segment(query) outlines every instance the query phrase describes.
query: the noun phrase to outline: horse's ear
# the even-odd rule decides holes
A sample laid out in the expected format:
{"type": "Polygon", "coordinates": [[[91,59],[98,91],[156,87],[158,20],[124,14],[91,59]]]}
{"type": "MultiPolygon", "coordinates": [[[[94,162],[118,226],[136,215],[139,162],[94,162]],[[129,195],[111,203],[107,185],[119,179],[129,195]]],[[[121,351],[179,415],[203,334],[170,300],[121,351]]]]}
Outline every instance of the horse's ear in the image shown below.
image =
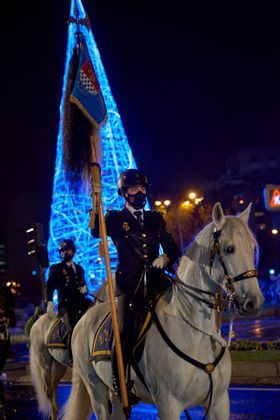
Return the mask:
{"type": "Polygon", "coordinates": [[[248,222],[250,214],[252,203],[250,203],[246,209],[242,212],[240,213],[238,217],[244,222],[247,224],[248,224],[248,222]]]}
{"type": "Polygon", "coordinates": [[[212,218],[217,230],[223,229],[222,228],[225,222],[225,218],[223,210],[220,202],[216,202],[213,208],[212,214],[212,218]]]}

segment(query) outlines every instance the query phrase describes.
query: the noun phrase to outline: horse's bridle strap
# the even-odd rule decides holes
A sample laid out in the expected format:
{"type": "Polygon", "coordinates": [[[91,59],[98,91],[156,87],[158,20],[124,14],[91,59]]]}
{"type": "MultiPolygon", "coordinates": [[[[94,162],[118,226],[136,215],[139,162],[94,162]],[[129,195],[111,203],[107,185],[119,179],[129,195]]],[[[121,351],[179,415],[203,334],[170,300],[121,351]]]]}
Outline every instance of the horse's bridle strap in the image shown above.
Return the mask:
{"type": "Polygon", "coordinates": [[[222,348],[219,354],[213,363],[204,364],[196,360],[182,352],[170,339],[165,332],[153,307],[150,304],[149,308],[153,319],[156,325],[159,332],[166,343],[172,350],[172,351],[184,360],[190,363],[198,368],[204,370],[207,374],[211,374],[214,370],[218,363],[219,363],[223,356],[225,351],[225,347],[222,347],[222,348]]]}
{"type": "Polygon", "coordinates": [[[182,287],[183,288],[183,292],[187,293],[188,295],[197,300],[204,303],[209,307],[213,309],[216,309],[216,304],[208,300],[196,295],[188,290],[188,289],[192,290],[197,293],[206,294],[211,296],[216,299],[216,294],[212,293],[212,292],[200,289],[186,284],[177,277],[174,279],[172,279],[173,283],[178,287],[182,287]]]}
{"type": "Polygon", "coordinates": [[[213,232],[213,236],[214,242],[212,247],[210,251],[209,261],[210,269],[210,274],[212,269],[215,256],[216,255],[218,256],[219,260],[220,263],[224,271],[225,278],[227,279],[231,279],[233,283],[250,278],[254,277],[258,277],[258,271],[254,269],[250,270],[247,271],[241,274],[234,277],[230,276],[227,269],[223,259],[222,256],[220,248],[219,239],[222,233],[222,230],[218,230],[213,232]]]}
{"type": "Polygon", "coordinates": [[[233,278],[233,282],[236,282],[250,278],[257,277],[258,277],[258,271],[254,269],[253,270],[249,270],[241,274],[234,277],[233,278]]]}

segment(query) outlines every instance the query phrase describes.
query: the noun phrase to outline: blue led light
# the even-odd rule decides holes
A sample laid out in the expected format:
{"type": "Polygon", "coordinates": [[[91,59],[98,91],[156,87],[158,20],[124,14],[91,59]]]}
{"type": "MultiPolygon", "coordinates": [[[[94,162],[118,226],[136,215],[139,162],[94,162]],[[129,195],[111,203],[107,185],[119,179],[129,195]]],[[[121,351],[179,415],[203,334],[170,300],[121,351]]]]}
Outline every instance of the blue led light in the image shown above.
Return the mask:
{"type": "MultiPolygon", "coordinates": [[[[50,265],[59,261],[58,245],[63,238],[70,238],[74,240],[77,246],[75,261],[83,266],[86,273],[87,286],[90,291],[96,290],[106,277],[105,264],[99,259],[98,246],[98,240],[92,238],[88,227],[91,202],[90,195],[86,193],[74,194],[67,186],[63,167],[62,148],[62,127],[60,122],[57,147],[50,221],[50,232],[48,242],[48,248],[50,265]]],[[[122,123],[121,118],[114,100],[92,32],[87,30],[84,26],[80,26],[80,30],[85,36],[105,101],[108,113],[108,121],[101,130],[101,134],[103,153],[102,178],[103,188],[103,200],[105,212],[109,208],[120,209],[123,205],[123,200],[118,196],[116,187],[118,176],[124,169],[136,167],[135,163],[122,123]]],[[[70,23],[68,29],[68,39],[62,95],[60,110],[60,116],[62,116],[63,102],[66,86],[67,73],[72,50],[76,43],[75,37],[76,27],[75,23],[70,23]]],[[[109,249],[112,269],[116,267],[117,259],[116,250],[111,240],[109,240],[109,249]]],[[[73,15],[74,5],[77,4],[79,16],[83,19],[86,15],[81,1],[71,0],[71,15],[73,15]]]]}
{"type": "Polygon", "coordinates": [[[269,269],[269,273],[270,275],[274,275],[275,274],[275,270],[273,269],[269,269]]]}

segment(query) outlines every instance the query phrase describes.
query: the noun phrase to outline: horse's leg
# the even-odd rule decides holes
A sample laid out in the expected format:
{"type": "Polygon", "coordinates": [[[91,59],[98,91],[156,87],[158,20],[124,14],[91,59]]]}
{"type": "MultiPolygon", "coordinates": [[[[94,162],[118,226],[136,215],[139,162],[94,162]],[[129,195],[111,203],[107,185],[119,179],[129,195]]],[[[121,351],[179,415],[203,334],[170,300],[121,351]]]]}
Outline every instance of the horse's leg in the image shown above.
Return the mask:
{"type": "Polygon", "coordinates": [[[213,394],[213,398],[207,417],[210,420],[228,420],[230,416],[230,405],[228,391],[225,391],[223,395],[219,394],[216,398],[213,394]]]}
{"type": "Polygon", "coordinates": [[[112,406],[112,412],[110,418],[110,420],[125,420],[126,417],[125,417],[121,403],[118,397],[112,392],[112,398],[111,396],[112,406]]]}
{"type": "Polygon", "coordinates": [[[159,419],[162,420],[171,420],[169,419],[175,420],[180,419],[181,414],[184,409],[184,408],[180,403],[180,402],[172,398],[168,398],[168,396],[164,396],[167,398],[163,398],[158,402],[156,401],[158,407],[158,411],[159,419]]]}
{"type": "Polygon", "coordinates": [[[67,368],[63,365],[59,363],[54,359],[51,368],[51,386],[52,398],[51,402],[53,411],[53,417],[55,420],[58,416],[59,409],[58,405],[57,396],[57,388],[60,381],[64,375],[66,371],[67,368]]]}

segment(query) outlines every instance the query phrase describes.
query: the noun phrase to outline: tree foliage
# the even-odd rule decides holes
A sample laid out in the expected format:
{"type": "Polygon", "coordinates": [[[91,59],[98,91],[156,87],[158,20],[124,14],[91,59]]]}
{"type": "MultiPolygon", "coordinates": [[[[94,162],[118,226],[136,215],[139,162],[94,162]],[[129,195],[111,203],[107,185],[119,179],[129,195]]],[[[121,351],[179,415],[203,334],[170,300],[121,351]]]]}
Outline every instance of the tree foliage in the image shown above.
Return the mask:
{"type": "Polygon", "coordinates": [[[212,218],[212,207],[210,204],[204,203],[197,205],[191,203],[187,206],[179,204],[171,205],[169,209],[164,212],[166,221],[169,232],[172,233],[176,241],[181,248],[184,248],[204,226],[210,222],[212,218]]]}

